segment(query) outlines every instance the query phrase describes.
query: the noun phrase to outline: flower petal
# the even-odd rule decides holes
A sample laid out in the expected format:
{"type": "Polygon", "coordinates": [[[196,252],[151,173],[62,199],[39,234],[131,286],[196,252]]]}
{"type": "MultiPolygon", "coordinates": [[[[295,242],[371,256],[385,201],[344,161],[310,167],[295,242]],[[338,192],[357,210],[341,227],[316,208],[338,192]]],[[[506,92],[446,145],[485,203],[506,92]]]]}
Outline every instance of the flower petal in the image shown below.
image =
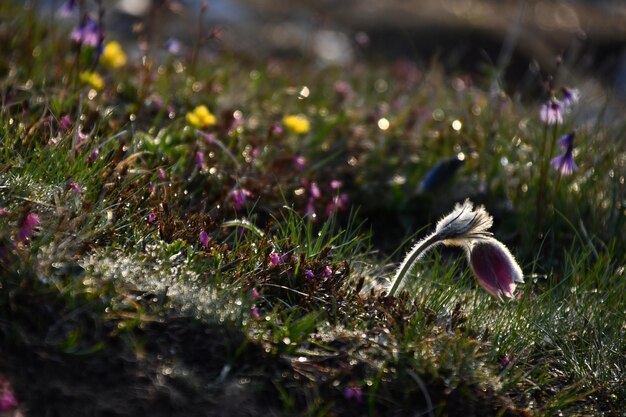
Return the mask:
{"type": "Polygon", "coordinates": [[[501,300],[502,295],[512,299],[516,286],[516,282],[523,282],[523,274],[515,259],[508,249],[500,242],[493,238],[486,238],[474,242],[469,251],[469,258],[471,267],[481,286],[494,297],[501,300]]]}

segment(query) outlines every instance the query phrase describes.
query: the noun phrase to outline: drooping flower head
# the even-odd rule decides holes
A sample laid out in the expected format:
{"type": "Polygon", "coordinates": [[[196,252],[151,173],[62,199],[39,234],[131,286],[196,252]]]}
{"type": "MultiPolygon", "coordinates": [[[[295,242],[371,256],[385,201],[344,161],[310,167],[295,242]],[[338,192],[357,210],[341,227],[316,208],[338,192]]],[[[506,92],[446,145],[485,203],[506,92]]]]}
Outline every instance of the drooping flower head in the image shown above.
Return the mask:
{"type": "Polygon", "coordinates": [[[208,248],[208,243],[209,245],[210,238],[206,231],[202,230],[201,231],[199,235],[199,240],[203,247],[206,249],[208,248]]]}
{"type": "Polygon", "coordinates": [[[77,9],[77,1],[75,0],[68,0],[64,2],[59,10],[59,13],[62,17],[67,18],[71,17],[76,9],[77,9]]]}
{"type": "Polygon", "coordinates": [[[551,165],[555,170],[560,171],[561,175],[571,175],[577,168],[573,156],[573,145],[575,134],[574,130],[562,137],[559,142],[563,150],[562,154],[556,157],[551,160],[551,165]]]}
{"type": "Polygon", "coordinates": [[[242,188],[238,188],[231,191],[230,196],[233,202],[234,207],[238,210],[245,206],[247,198],[252,196],[252,193],[246,189],[242,188]]]}
{"type": "Polygon", "coordinates": [[[39,215],[35,213],[29,213],[23,218],[18,234],[18,240],[23,243],[24,243],[33,236],[34,236],[36,232],[35,229],[41,226],[39,215]]]}
{"type": "Polygon", "coordinates": [[[541,106],[540,113],[540,118],[544,123],[551,124],[563,124],[563,106],[561,102],[554,97],[552,97],[549,101],[541,106]]]}
{"type": "Polygon", "coordinates": [[[467,248],[467,253],[471,268],[479,283],[487,292],[498,300],[502,300],[503,295],[509,298],[513,298],[517,282],[523,283],[523,274],[515,259],[508,249],[500,242],[493,238],[484,238],[473,242],[467,248]]]}

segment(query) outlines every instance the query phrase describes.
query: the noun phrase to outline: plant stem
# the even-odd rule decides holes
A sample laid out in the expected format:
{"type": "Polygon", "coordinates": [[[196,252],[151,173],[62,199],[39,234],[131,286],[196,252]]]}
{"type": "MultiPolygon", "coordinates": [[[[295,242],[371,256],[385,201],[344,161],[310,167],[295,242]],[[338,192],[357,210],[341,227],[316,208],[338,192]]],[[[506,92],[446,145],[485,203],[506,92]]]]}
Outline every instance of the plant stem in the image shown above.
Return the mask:
{"type": "Polygon", "coordinates": [[[419,241],[405,257],[397,271],[392,285],[388,295],[395,296],[401,282],[406,275],[418,259],[428,250],[441,242],[441,237],[437,234],[433,234],[419,241]]]}

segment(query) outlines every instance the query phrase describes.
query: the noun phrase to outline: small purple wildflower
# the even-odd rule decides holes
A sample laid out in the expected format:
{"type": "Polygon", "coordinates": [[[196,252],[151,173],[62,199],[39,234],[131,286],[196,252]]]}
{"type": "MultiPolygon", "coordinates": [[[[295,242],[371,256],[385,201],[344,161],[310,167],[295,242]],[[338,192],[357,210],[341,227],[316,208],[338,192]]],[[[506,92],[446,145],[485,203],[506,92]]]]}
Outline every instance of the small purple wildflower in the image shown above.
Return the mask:
{"type": "Polygon", "coordinates": [[[301,171],[305,169],[307,163],[306,158],[305,158],[302,156],[298,156],[294,158],[294,160],[295,168],[299,171],[301,171]]]}
{"type": "Polygon", "coordinates": [[[88,158],[88,161],[90,165],[92,164],[98,159],[99,155],[99,151],[96,147],[91,153],[88,158]]]}
{"type": "Polygon", "coordinates": [[[201,231],[199,235],[199,240],[205,249],[205,251],[208,247],[209,241],[210,240],[209,236],[206,231],[202,230],[201,231]]]}
{"type": "Polygon", "coordinates": [[[508,354],[506,354],[499,364],[499,371],[502,372],[506,370],[511,364],[511,360],[508,354]]]}
{"type": "Polygon", "coordinates": [[[271,254],[270,252],[269,259],[270,263],[272,266],[276,266],[280,265],[283,261],[282,257],[277,253],[276,252],[272,252],[271,254]]]}
{"type": "Polygon", "coordinates": [[[23,243],[24,243],[35,234],[35,229],[40,226],[40,219],[37,213],[30,213],[25,216],[22,222],[20,229],[18,233],[18,240],[23,243]]]}
{"type": "Polygon", "coordinates": [[[152,223],[157,220],[157,215],[153,212],[150,212],[148,216],[147,217],[147,221],[148,223],[152,223]]]}
{"type": "Polygon", "coordinates": [[[167,177],[165,170],[163,168],[159,168],[158,171],[158,178],[161,180],[165,180],[167,177]]]}
{"type": "Polygon", "coordinates": [[[255,319],[260,319],[261,317],[260,311],[256,307],[252,306],[250,310],[250,316],[255,319]]]}
{"type": "Polygon", "coordinates": [[[363,393],[361,387],[352,386],[350,387],[346,387],[344,390],[344,398],[347,400],[352,400],[358,403],[361,403],[363,398],[363,393]]]}
{"type": "Polygon", "coordinates": [[[332,180],[330,183],[331,190],[332,189],[336,190],[342,187],[342,182],[338,180],[332,180]]]}
{"type": "Polygon", "coordinates": [[[305,273],[304,274],[305,278],[309,279],[313,279],[315,276],[315,275],[312,270],[308,269],[305,269],[305,273]]]}
{"type": "Polygon", "coordinates": [[[59,13],[62,17],[67,18],[72,17],[72,16],[74,12],[77,8],[77,1],[75,0],[68,0],[63,3],[63,4],[59,10],[59,13]]]}
{"type": "Polygon", "coordinates": [[[563,106],[560,101],[553,97],[546,103],[541,106],[540,113],[540,118],[544,123],[551,124],[563,124],[563,106]]]}
{"type": "Polygon", "coordinates": [[[171,54],[176,56],[180,54],[182,51],[182,46],[181,42],[174,38],[169,38],[165,43],[165,49],[171,54]]]}
{"type": "Polygon", "coordinates": [[[18,406],[18,402],[13,389],[9,381],[0,375],[0,412],[2,413],[10,411],[14,409],[18,406]]]}
{"type": "Polygon", "coordinates": [[[325,266],[322,272],[322,276],[325,278],[329,278],[331,277],[333,273],[332,269],[328,266],[325,266]]]}
{"type": "Polygon", "coordinates": [[[68,188],[77,194],[81,194],[83,191],[79,184],[72,180],[68,183],[68,188]]]}
{"type": "Polygon", "coordinates": [[[73,126],[74,122],[73,121],[69,115],[65,115],[61,118],[60,123],[60,127],[64,132],[68,132],[73,126]]]}
{"type": "Polygon", "coordinates": [[[260,298],[261,294],[260,293],[256,288],[254,288],[251,290],[250,297],[252,299],[256,299],[260,298]]]}
{"type": "Polygon", "coordinates": [[[564,150],[563,154],[556,157],[551,160],[551,164],[554,169],[561,172],[559,174],[568,176],[572,174],[577,168],[573,156],[573,143],[575,135],[573,131],[563,136],[559,141],[561,146],[564,150]]]}
{"type": "Polygon", "coordinates": [[[79,26],[72,31],[70,35],[70,38],[77,43],[81,45],[94,47],[98,47],[100,45],[103,38],[101,31],[96,21],[89,16],[87,14],[83,19],[79,26]]]}
{"type": "Polygon", "coordinates": [[[580,95],[578,90],[566,87],[563,87],[562,89],[563,101],[562,99],[563,106],[565,110],[569,110],[572,106],[578,102],[580,95]]]}
{"type": "Polygon", "coordinates": [[[197,165],[199,169],[202,169],[204,165],[205,160],[205,156],[204,152],[200,151],[198,151],[195,156],[195,160],[197,165]]]}
{"type": "Polygon", "coordinates": [[[276,136],[279,136],[283,134],[284,133],[284,129],[282,125],[278,123],[276,123],[272,125],[271,129],[271,133],[276,136]]]}
{"type": "Polygon", "coordinates": [[[321,197],[321,192],[316,182],[312,182],[310,186],[310,194],[312,199],[317,199],[321,197]]]}
{"type": "Polygon", "coordinates": [[[244,207],[246,203],[247,198],[252,196],[251,192],[243,188],[239,188],[231,191],[230,196],[233,201],[234,208],[238,210],[244,207]]]}

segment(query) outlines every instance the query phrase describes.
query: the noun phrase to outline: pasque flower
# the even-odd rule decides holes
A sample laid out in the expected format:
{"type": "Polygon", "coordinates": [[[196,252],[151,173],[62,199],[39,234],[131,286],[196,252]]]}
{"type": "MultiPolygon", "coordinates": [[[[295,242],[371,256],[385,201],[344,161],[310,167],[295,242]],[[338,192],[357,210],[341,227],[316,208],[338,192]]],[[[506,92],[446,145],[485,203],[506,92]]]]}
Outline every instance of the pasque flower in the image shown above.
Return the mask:
{"type": "Polygon", "coordinates": [[[98,47],[103,38],[101,29],[99,27],[97,22],[89,16],[87,14],[81,22],[79,26],[74,29],[70,34],[70,38],[77,43],[81,45],[94,47],[98,47]]]}
{"type": "Polygon", "coordinates": [[[429,250],[439,244],[450,246],[459,246],[465,249],[472,270],[476,276],[479,284],[490,294],[499,300],[504,296],[512,298],[517,282],[523,282],[523,274],[515,259],[508,249],[500,242],[496,240],[488,230],[492,225],[493,221],[491,217],[482,206],[476,207],[467,199],[463,204],[457,204],[452,212],[441,219],[436,225],[435,232],[419,241],[406,256],[397,271],[389,292],[390,295],[396,295],[403,279],[415,263],[429,250]]]}
{"type": "Polygon", "coordinates": [[[560,140],[560,144],[564,151],[563,154],[556,157],[551,160],[551,164],[553,168],[560,172],[561,175],[571,175],[577,168],[573,156],[573,143],[575,135],[573,131],[563,136],[560,140]]]}

